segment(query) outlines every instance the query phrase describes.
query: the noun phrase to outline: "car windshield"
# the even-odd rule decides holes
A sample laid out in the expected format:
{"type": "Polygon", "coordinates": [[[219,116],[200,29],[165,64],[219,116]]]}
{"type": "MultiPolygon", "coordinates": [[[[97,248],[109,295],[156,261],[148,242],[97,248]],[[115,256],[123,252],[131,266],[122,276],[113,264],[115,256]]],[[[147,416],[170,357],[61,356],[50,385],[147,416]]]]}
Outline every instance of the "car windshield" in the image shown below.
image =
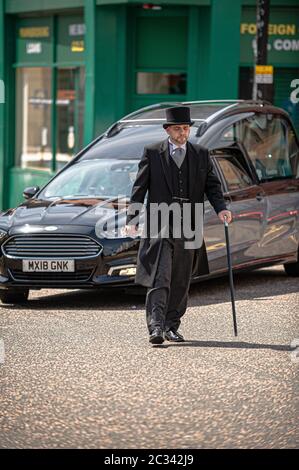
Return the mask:
{"type": "Polygon", "coordinates": [[[131,193],[131,189],[136,176],[138,164],[138,160],[94,160],[90,161],[82,161],[71,166],[56,177],[47,186],[39,195],[39,199],[46,199],[84,197],[102,197],[106,198],[123,197],[129,197],[131,193]]]}
{"type": "MultiPolygon", "coordinates": [[[[143,110],[137,111],[122,119],[121,122],[140,121],[145,121],[149,124],[156,124],[156,121],[160,120],[161,122],[165,121],[165,108],[171,107],[170,102],[169,104],[158,108],[160,109],[155,109],[143,110]]],[[[200,103],[190,106],[191,119],[198,120],[205,120],[213,114],[227,107],[229,103],[206,103],[198,104],[200,103]]]]}
{"type": "MultiPolygon", "coordinates": [[[[145,146],[160,142],[168,137],[162,126],[137,126],[133,125],[129,127],[121,129],[114,137],[104,137],[96,143],[90,148],[80,157],[79,161],[82,161],[94,159],[129,159],[129,160],[141,158],[145,146]]],[[[190,132],[190,141],[196,141],[196,132],[199,129],[192,125],[190,132]]]]}

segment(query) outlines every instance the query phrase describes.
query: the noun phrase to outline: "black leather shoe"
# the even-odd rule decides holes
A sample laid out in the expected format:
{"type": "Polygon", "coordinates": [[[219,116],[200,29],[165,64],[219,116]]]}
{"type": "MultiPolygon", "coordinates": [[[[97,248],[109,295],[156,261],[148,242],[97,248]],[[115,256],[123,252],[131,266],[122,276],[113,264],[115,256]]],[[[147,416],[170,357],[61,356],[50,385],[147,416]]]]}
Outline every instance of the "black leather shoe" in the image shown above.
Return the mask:
{"type": "Polygon", "coordinates": [[[165,337],[168,341],[177,342],[184,342],[185,340],[183,336],[177,331],[173,330],[169,330],[165,332],[165,337]]]}
{"type": "Polygon", "coordinates": [[[155,328],[152,332],[149,337],[149,342],[153,344],[162,344],[164,341],[164,333],[162,329],[160,328],[155,328]]]}

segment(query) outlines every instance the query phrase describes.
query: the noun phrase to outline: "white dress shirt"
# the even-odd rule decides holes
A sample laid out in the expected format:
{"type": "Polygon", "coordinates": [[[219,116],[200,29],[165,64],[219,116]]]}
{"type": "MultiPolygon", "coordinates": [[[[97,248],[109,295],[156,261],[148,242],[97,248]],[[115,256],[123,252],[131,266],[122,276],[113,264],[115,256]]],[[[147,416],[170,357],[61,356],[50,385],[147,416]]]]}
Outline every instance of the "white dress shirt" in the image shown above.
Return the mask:
{"type": "Polygon", "coordinates": [[[181,147],[184,151],[186,155],[186,143],[181,146],[179,146],[173,143],[170,138],[168,139],[169,145],[169,152],[171,156],[172,156],[175,149],[180,147],[180,149],[181,147]]]}

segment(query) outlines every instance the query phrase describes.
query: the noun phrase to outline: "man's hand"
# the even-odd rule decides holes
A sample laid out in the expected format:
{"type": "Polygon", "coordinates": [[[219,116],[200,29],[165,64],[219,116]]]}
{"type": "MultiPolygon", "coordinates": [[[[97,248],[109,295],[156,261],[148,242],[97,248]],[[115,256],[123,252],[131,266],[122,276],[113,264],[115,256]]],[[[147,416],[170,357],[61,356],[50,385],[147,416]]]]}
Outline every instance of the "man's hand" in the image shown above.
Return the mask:
{"type": "Polygon", "coordinates": [[[227,222],[227,223],[231,223],[232,219],[232,215],[231,211],[227,210],[223,210],[218,213],[218,215],[219,219],[224,223],[225,219],[227,222]]]}
{"type": "Polygon", "coordinates": [[[135,238],[138,234],[138,227],[134,225],[128,224],[124,226],[124,235],[128,236],[129,237],[135,238]]]}

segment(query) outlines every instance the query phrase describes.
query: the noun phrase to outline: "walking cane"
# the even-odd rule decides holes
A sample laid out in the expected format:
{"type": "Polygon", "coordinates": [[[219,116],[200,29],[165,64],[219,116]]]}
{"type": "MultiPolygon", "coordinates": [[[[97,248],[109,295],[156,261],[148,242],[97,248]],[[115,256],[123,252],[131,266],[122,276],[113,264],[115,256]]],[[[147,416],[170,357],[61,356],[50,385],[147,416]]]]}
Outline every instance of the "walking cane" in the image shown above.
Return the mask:
{"type": "Polygon", "coordinates": [[[234,291],[233,274],[230,249],[229,237],[228,224],[226,218],[226,216],[224,216],[225,237],[226,241],[227,256],[229,272],[230,290],[231,294],[232,310],[233,315],[234,333],[236,337],[237,335],[237,324],[235,306],[234,291]]]}

